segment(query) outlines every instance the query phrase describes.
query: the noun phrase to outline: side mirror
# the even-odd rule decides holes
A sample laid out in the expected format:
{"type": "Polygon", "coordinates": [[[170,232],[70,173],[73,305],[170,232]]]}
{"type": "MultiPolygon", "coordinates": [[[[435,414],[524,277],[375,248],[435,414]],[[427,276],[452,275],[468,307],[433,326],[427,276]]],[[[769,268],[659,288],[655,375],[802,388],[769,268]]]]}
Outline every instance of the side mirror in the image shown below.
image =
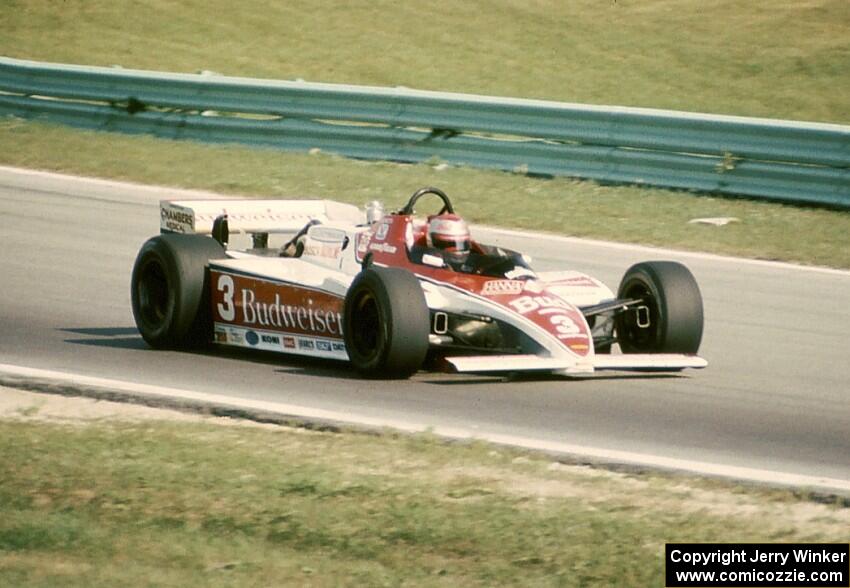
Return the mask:
{"type": "Polygon", "coordinates": [[[220,245],[226,249],[229,241],[229,230],[227,213],[219,215],[215,219],[211,231],[211,235],[220,245]]]}
{"type": "Polygon", "coordinates": [[[434,267],[441,268],[445,266],[444,260],[440,257],[434,255],[428,254],[424,254],[422,257],[422,263],[434,267]]]}

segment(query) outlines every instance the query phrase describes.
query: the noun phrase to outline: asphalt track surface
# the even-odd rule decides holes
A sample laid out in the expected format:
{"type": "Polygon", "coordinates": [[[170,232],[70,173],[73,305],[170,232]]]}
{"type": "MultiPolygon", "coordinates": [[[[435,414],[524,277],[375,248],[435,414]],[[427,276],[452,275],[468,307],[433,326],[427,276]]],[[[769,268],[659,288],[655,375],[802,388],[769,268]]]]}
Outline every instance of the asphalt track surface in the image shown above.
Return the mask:
{"type": "Polygon", "coordinates": [[[360,415],[514,437],[729,466],[850,481],[850,272],[811,268],[480,229],[473,231],[480,240],[502,244],[532,254],[537,270],[576,269],[599,277],[614,289],[629,264],[648,259],[676,259],[688,264],[702,288],[707,322],[701,353],[710,363],[708,369],[669,376],[609,372],[578,379],[533,377],[515,379],[419,372],[409,383],[363,381],[339,363],[217,350],[203,354],[149,350],[136,331],[129,302],[130,271],[140,244],[158,232],[158,199],[187,195],[173,190],[0,169],[0,363],[155,385],[360,415]]]}

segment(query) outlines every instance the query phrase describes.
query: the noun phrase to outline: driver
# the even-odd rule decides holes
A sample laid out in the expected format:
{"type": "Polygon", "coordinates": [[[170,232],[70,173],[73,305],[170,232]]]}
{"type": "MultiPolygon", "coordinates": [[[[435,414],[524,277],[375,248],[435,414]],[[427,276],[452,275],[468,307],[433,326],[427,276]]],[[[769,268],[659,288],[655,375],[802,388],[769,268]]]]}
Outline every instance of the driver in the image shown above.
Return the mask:
{"type": "Polygon", "coordinates": [[[442,251],[447,262],[453,266],[460,266],[464,264],[469,256],[471,240],[470,233],[467,223],[457,215],[448,213],[431,216],[428,223],[427,242],[429,246],[442,251]]]}
{"type": "Polygon", "coordinates": [[[445,263],[455,271],[516,280],[536,278],[535,273],[529,268],[525,259],[517,253],[491,246],[476,245],[473,252],[469,227],[463,219],[454,213],[443,213],[428,217],[426,240],[428,248],[439,251],[445,263]]]}

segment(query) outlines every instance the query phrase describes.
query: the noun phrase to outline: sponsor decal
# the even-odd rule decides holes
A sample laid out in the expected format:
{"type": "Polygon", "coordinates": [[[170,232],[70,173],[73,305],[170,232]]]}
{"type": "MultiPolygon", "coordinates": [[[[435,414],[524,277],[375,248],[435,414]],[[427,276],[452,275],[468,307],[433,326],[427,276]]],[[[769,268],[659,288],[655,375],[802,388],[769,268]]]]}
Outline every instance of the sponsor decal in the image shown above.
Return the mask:
{"type": "Polygon", "coordinates": [[[343,343],[333,342],[332,345],[332,350],[335,351],[345,351],[345,346],[343,343]]]}
{"type": "Polygon", "coordinates": [[[245,339],[250,345],[254,346],[258,344],[260,340],[259,336],[256,332],[252,331],[248,331],[245,335],[245,339]]]}
{"type": "Polygon", "coordinates": [[[382,252],[392,254],[396,253],[398,247],[385,243],[373,243],[369,246],[369,250],[375,252],[382,252]]]}
{"type": "Polygon", "coordinates": [[[296,346],[296,341],[294,337],[286,336],[285,335],[282,339],[284,349],[285,348],[294,349],[296,346]]]}
{"type": "Polygon", "coordinates": [[[319,243],[309,243],[305,246],[303,254],[305,255],[335,259],[341,254],[341,246],[336,246],[326,245],[319,243]]]}
{"type": "Polygon", "coordinates": [[[244,343],[245,341],[243,334],[241,332],[234,330],[229,330],[227,337],[229,342],[240,345],[244,343]]]}
{"type": "Polygon", "coordinates": [[[180,207],[171,204],[161,208],[161,227],[173,232],[186,233],[190,233],[194,232],[194,216],[191,210],[180,207]]]}
{"type": "Polygon", "coordinates": [[[358,261],[362,261],[369,249],[369,245],[371,241],[371,233],[367,232],[362,232],[357,234],[356,238],[357,242],[356,253],[356,257],[358,261]]]}
{"type": "Polygon", "coordinates": [[[248,328],[277,330],[309,335],[320,335],[331,338],[342,337],[342,298],[330,294],[292,286],[275,285],[257,280],[220,273],[213,271],[212,278],[215,285],[213,307],[219,320],[248,328]]]}
{"type": "Polygon", "coordinates": [[[227,332],[222,329],[216,329],[214,335],[214,339],[216,343],[227,343],[228,339],[227,332]]]}
{"type": "Polygon", "coordinates": [[[332,346],[330,342],[321,340],[317,340],[319,341],[316,341],[316,348],[321,351],[328,351],[328,352],[332,350],[332,346]]]}
{"type": "Polygon", "coordinates": [[[379,241],[383,241],[386,237],[389,229],[389,222],[384,222],[379,225],[375,235],[375,240],[379,241]]]}
{"type": "Polygon", "coordinates": [[[525,295],[510,301],[509,304],[517,312],[524,315],[534,311],[563,308],[569,310],[570,306],[566,301],[554,296],[533,296],[525,295]]]}
{"type": "Polygon", "coordinates": [[[280,345],[280,339],[277,335],[261,334],[261,340],[263,343],[276,345],[280,345]]]}
{"type": "Polygon", "coordinates": [[[506,294],[522,294],[525,284],[524,282],[515,280],[490,280],[484,284],[481,291],[481,295],[486,296],[494,296],[506,294]]]}
{"type": "Polygon", "coordinates": [[[301,349],[309,350],[313,350],[314,348],[314,342],[311,340],[303,339],[299,339],[298,342],[298,347],[301,349]]]}
{"type": "Polygon", "coordinates": [[[250,289],[242,289],[241,303],[242,321],[246,324],[258,324],[264,326],[272,326],[286,329],[297,328],[304,332],[317,333],[327,333],[333,335],[341,335],[342,318],[341,313],[319,308],[314,308],[312,299],[308,299],[305,305],[293,305],[281,303],[280,294],[275,294],[273,301],[265,302],[258,301],[255,292],[250,289]]]}

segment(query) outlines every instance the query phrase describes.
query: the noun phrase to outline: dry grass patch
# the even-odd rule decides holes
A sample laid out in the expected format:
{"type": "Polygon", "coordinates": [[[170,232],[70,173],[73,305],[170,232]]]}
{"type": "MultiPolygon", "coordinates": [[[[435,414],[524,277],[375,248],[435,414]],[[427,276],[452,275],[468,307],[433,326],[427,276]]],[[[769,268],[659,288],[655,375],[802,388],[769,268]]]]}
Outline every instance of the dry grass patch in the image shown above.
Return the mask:
{"type": "Polygon", "coordinates": [[[660,585],[665,542],[846,541],[850,509],[811,502],[791,493],[678,476],[634,475],[560,464],[539,456],[478,443],[450,444],[430,436],[305,433],[283,427],[218,426],[219,418],[190,423],[172,413],[99,403],[97,418],[89,418],[89,401],[0,390],[0,444],[0,469],[13,474],[0,478],[0,584],[17,586],[260,585],[286,582],[315,586],[408,584],[428,586],[481,585],[660,585]],[[62,425],[49,416],[60,406],[67,411],[62,425]]]}

